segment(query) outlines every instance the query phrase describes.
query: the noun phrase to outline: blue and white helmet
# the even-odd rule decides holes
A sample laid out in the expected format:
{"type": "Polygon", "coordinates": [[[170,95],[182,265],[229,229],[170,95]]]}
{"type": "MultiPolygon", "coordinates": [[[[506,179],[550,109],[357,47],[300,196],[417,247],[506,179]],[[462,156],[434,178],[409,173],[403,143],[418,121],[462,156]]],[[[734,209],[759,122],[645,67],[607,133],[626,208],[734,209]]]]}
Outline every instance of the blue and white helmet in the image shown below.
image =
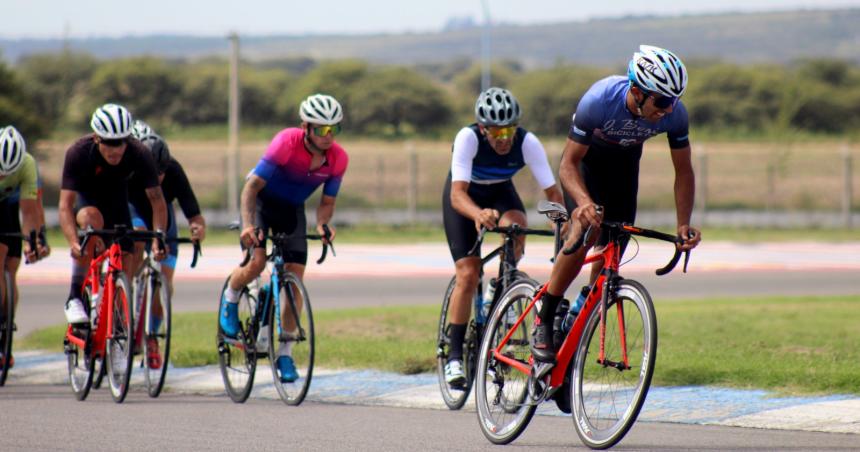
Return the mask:
{"type": "Polygon", "coordinates": [[[131,135],[133,122],[132,117],[128,110],[123,106],[116,104],[109,103],[101,106],[93,113],[90,125],[94,132],[100,137],[106,139],[122,139],[131,135]]]}
{"type": "Polygon", "coordinates": [[[137,140],[143,141],[147,138],[151,136],[155,135],[155,133],[151,127],[145,122],[138,119],[134,121],[132,127],[132,134],[137,140]]]}
{"type": "Polygon", "coordinates": [[[633,55],[628,67],[628,76],[631,86],[635,86],[647,92],[675,98],[682,96],[686,90],[688,79],[687,71],[681,60],[673,53],[664,49],[647,45],[640,45],[640,50],[633,55]]]}
{"type": "Polygon", "coordinates": [[[0,175],[5,176],[15,173],[21,167],[26,151],[26,145],[24,139],[14,126],[9,125],[0,129],[0,175]]]}

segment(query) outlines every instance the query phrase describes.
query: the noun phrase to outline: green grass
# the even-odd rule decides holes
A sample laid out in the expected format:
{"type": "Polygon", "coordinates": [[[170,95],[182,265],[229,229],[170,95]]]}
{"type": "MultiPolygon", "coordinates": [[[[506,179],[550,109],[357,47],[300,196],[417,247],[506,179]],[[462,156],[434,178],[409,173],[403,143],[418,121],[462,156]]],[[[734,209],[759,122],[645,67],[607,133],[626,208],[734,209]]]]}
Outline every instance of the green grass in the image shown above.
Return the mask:
{"type": "MultiPolygon", "coordinates": [[[[857,346],[857,327],[860,323],[860,296],[850,297],[766,298],[756,299],[719,299],[657,303],[659,344],[654,384],[664,386],[701,385],[766,389],[785,394],[822,394],[837,393],[860,394],[860,350],[857,346]]],[[[434,341],[438,309],[434,306],[317,311],[315,315],[317,338],[317,366],[331,368],[374,368],[408,374],[433,370],[435,349],[434,341]]],[[[180,367],[215,363],[215,313],[176,314],[172,359],[180,367]]],[[[32,333],[15,345],[21,348],[60,351],[64,327],[57,326],[32,333]]]]}

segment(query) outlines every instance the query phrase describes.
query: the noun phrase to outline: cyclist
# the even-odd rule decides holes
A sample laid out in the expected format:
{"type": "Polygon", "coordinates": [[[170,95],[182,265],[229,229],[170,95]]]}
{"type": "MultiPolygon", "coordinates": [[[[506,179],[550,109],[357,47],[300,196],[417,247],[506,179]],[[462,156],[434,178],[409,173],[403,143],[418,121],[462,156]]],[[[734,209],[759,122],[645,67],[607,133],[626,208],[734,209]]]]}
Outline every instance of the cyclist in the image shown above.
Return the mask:
{"type": "MultiPolygon", "coordinates": [[[[517,125],[522,114],[516,98],[507,90],[493,86],[479,95],[475,107],[476,122],[459,130],[453,143],[451,168],[442,195],[445,232],[451,254],[455,262],[456,280],[450,303],[448,332],[450,344],[445,373],[446,382],[454,388],[466,382],[462,364],[462,349],[470,313],[471,299],[478,286],[481,262],[479,249],[469,255],[481,227],[491,228],[499,224],[504,226],[515,224],[526,226],[525,209],[511,179],[523,167],[528,165],[535,179],[548,199],[555,202],[562,202],[562,195],[556,183],[543,146],[534,134],[517,125]]],[[[525,236],[517,237],[517,260],[524,250],[525,236]]]]}
{"type": "MultiPolygon", "coordinates": [[[[675,175],[674,187],[678,235],[685,240],[679,249],[688,250],[696,247],[701,239],[700,231],[690,226],[695,187],[688,130],[688,113],[679,98],[684,94],[688,79],[686,68],[678,57],[670,51],[642,44],[630,61],[627,76],[610,76],[595,83],[582,97],[574,115],[562,157],[559,174],[567,198],[573,230],[564,246],[569,247],[583,234],[588,225],[597,228],[602,220],[633,223],[636,215],[639,167],[644,141],[661,133],[667,133],[675,175]],[[603,212],[598,212],[598,206],[603,206],[603,212]]],[[[552,333],[553,319],[558,303],[582,266],[588,249],[596,242],[601,246],[607,243],[608,236],[595,237],[578,252],[570,255],[559,254],[555,262],[536,323],[532,352],[537,361],[553,364],[555,357],[555,346],[552,333]]],[[[595,262],[592,267],[590,284],[596,279],[602,267],[602,262],[595,262]]],[[[573,306],[580,305],[586,294],[580,293],[580,298],[573,306]]],[[[552,366],[542,366],[548,371],[552,366]]]]}
{"type": "MultiPolygon", "coordinates": [[[[172,201],[177,200],[188,222],[192,240],[201,241],[205,238],[206,224],[195,195],[181,164],[171,156],[166,142],[152,130],[150,126],[141,120],[135,120],[132,127],[132,135],[146,146],[154,158],[158,172],[158,178],[167,206],[167,227],[166,238],[178,238],[178,230],[172,201]]],[[[133,226],[137,229],[152,229],[152,210],[144,188],[144,181],[135,175],[130,181],[128,190],[129,208],[133,226]]],[[[173,295],[173,281],[178,254],[178,244],[167,242],[168,254],[161,264],[161,271],[165,277],[170,294],[173,295]]],[[[149,338],[150,344],[148,349],[151,353],[146,359],[152,368],[161,368],[161,357],[158,350],[158,342],[153,338],[149,338]]],[[[134,258],[128,274],[135,275],[143,262],[144,243],[135,242],[134,258]]],[[[150,329],[157,331],[162,318],[156,317],[150,329]]]]}
{"type": "MultiPolygon", "coordinates": [[[[61,228],[69,244],[73,265],[69,297],[65,307],[66,320],[73,324],[89,322],[89,316],[80,298],[83,282],[88,267],[99,240],[94,240],[86,250],[82,250],[76,228],[111,228],[117,225],[131,225],[128,204],[128,181],[133,174],[141,180],[152,210],[152,222],[158,230],[165,230],[167,217],[165,200],[160,187],[155,163],[149,150],[137,140],[131,138],[132,116],[125,107],[115,104],[105,104],[95,110],[90,123],[93,133],[79,139],[66,151],[61,187],[58,213],[61,228]]],[[[130,268],[133,243],[129,240],[119,240],[123,253],[123,268],[130,268]]],[[[164,251],[158,244],[157,240],[153,238],[156,260],[164,259],[164,251]]]]}
{"type": "MultiPolygon", "coordinates": [[[[13,125],[0,128],[0,233],[22,233],[22,225],[19,219],[19,209],[22,214],[24,235],[30,236],[31,231],[38,231],[37,249],[32,249],[28,241],[23,241],[23,254],[28,262],[32,263],[48,255],[50,250],[45,239],[44,214],[41,202],[37,165],[34,159],[26,150],[26,144],[23,137],[13,125]]],[[[0,237],[0,308],[0,321],[4,320],[7,288],[4,272],[10,273],[12,289],[15,297],[13,310],[17,308],[18,296],[16,277],[22,254],[22,239],[11,237],[0,237]]],[[[10,367],[14,365],[14,358],[9,356],[10,367]]],[[[0,363],[4,363],[5,357],[0,353],[0,363]]]]}
{"type": "MultiPolygon", "coordinates": [[[[264,238],[269,232],[290,234],[296,237],[289,242],[285,259],[287,270],[293,272],[301,279],[304,273],[307,260],[305,201],[322,184],[323,192],[316,213],[316,231],[324,236],[323,225],[330,223],[335,207],[336,197],[348,164],[348,156],[334,138],[341,131],[342,107],[335,98],[322,94],[315,94],[308,97],[301,103],[299,112],[302,122],[300,128],[286,128],[277,134],[256,166],[249,174],[241,194],[241,211],[243,227],[241,237],[242,247],[254,247],[253,255],[248,265],[236,268],[231,274],[229,286],[224,290],[219,324],[225,335],[235,337],[239,330],[237,309],[238,298],[242,288],[260,275],[266,265],[266,244],[264,238]]],[[[279,345],[277,364],[283,382],[294,382],[298,377],[291,354],[292,342],[279,345]]],[[[281,309],[284,330],[290,332],[297,328],[291,311],[281,309]]],[[[334,239],[335,229],[331,228],[330,240],[334,239]]]]}

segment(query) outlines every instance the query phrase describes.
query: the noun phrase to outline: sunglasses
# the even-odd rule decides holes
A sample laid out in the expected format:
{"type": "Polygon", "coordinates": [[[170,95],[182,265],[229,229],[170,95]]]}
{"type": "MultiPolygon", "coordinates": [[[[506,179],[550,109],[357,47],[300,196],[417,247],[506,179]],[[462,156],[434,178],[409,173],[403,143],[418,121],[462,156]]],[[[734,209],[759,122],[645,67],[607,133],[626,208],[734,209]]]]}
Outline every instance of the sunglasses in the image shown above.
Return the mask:
{"type": "Polygon", "coordinates": [[[512,125],[507,127],[486,127],[485,130],[487,134],[495,139],[502,140],[506,140],[510,138],[515,134],[518,125],[512,125]]]}
{"type": "Polygon", "coordinates": [[[677,103],[678,99],[677,97],[670,97],[651,94],[650,97],[652,97],[655,108],[656,107],[664,110],[670,107],[674,107],[677,103]]]}
{"type": "Polygon", "coordinates": [[[102,144],[108,147],[112,147],[114,148],[122,146],[126,141],[126,140],[121,138],[119,139],[108,139],[100,138],[99,141],[102,144]]]}
{"type": "Polygon", "coordinates": [[[313,131],[316,136],[320,137],[324,137],[330,134],[334,137],[340,133],[342,129],[340,124],[336,124],[334,125],[329,125],[319,126],[313,127],[313,131]]]}

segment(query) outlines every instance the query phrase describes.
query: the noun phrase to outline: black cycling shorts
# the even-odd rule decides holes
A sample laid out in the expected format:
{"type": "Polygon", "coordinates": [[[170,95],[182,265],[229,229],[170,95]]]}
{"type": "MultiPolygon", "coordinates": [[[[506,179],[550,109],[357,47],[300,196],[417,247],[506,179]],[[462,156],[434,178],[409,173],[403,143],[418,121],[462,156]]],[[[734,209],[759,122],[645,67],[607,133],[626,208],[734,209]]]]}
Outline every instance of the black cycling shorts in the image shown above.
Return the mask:
{"type": "MultiPolygon", "coordinates": [[[[256,226],[263,231],[265,235],[282,233],[290,235],[284,250],[284,263],[295,263],[303,265],[307,265],[307,255],[308,251],[306,235],[307,224],[304,205],[290,205],[265,201],[258,197],[256,203],[256,226]]],[[[264,240],[256,247],[265,249],[268,240],[264,240]]]]}
{"type": "MultiPolygon", "coordinates": [[[[469,252],[477,239],[477,231],[473,220],[462,215],[453,208],[450,197],[452,181],[450,173],[443,189],[443,219],[446,236],[451,254],[455,262],[464,257],[470,256],[469,252]]],[[[502,214],[510,210],[525,212],[524,206],[512,182],[508,181],[488,185],[482,184],[470,183],[467,192],[470,197],[479,207],[495,209],[502,214]]],[[[480,256],[480,247],[471,255],[472,256],[480,256]]]]}
{"type": "MultiPolygon", "coordinates": [[[[94,207],[98,209],[103,219],[103,229],[113,229],[118,225],[124,225],[132,230],[132,221],[127,201],[121,197],[114,197],[100,203],[94,202],[88,199],[78,192],[74,215],[76,216],[78,211],[85,207],[94,207]]],[[[130,238],[124,237],[119,239],[119,244],[123,252],[131,253],[134,249],[134,241],[130,238]]],[[[105,244],[110,247],[110,242],[105,244]]]]}
{"type": "MultiPolygon", "coordinates": [[[[642,146],[624,149],[602,146],[592,143],[580,167],[589,194],[593,201],[604,208],[604,221],[634,223],[636,218],[638,190],[639,164],[642,153],[642,146]]],[[[572,197],[564,190],[565,206],[571,213],[577,206],[572,197]]],[[[604,245],[608,242],[608,232],[603,230],[597,244],[604,245]]],[[[626,239],[622,244],[622,253],[626,243],[626,239]]]]}
{"type": "MultiPolygon", "coordinates": [[[[7,233],[21,233],[21,227],[19,217],[19,202],[15,200],[6,199],[0,202],[0,232],[7,233]]],[[[0,244],[8,246],[7,257],[18,258],[20,259],[22,255],[22,239],[14,237],[0,237],[0,244]]]]}

